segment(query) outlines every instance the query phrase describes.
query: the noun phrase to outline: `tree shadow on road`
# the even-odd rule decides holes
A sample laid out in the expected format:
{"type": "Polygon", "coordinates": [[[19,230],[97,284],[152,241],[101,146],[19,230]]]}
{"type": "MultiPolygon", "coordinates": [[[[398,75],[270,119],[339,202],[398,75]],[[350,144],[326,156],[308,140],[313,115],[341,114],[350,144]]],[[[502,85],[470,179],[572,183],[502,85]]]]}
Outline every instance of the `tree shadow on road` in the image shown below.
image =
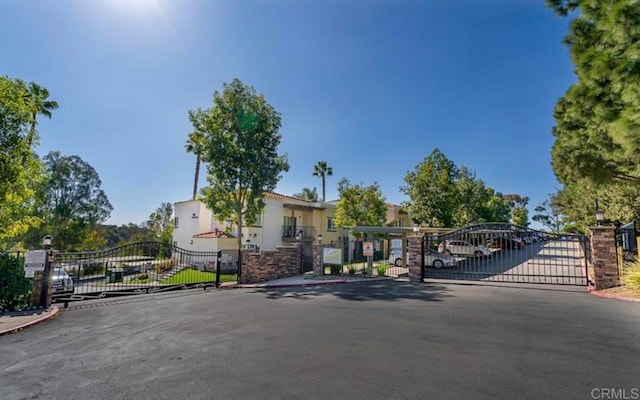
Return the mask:
{"type": "Polygon", "coordinates": [[[344,300],[357,301],[396,301],[400,300],[439,301],[452,295],[446,293],[452,291],[441,284],[427,284],[416,282],[386,280],[361,281],[342,284],[336,284],[313,286],[306,286],[283,288],[269,288],[257,289],[250,293],[264,294],[267,299],[277,299],[288,298],[300,300],[309,300],[323,296],[334,296],[344,300]]]}

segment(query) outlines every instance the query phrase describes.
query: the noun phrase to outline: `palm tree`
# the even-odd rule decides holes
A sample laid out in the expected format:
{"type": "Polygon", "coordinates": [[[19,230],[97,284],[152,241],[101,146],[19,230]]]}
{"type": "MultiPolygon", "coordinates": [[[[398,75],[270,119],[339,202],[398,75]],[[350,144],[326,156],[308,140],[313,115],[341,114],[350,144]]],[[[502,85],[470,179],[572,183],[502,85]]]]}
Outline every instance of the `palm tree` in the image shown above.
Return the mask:
{"type": "Polygon", "coordinates": [[[322,181],[322,201],[325,202],[326,200],[326,191],[325,176],[332,176],[333,172],[332,167],[328,166],[326,161],[319,161],[314,167],[312,176],[320,177],[322,181]]]}
{"type": "Polygon", "coordinates": [[[189,134],[188,139],[185,145],[185,149],[188,153],[192,153],[196,155],[196,162],[194,179],[193,194],[192,199],[196,200],[197,193],[201,159],[204,149],[204,136],[203,132],[199,131],[195,131],[189,134]]]}
{"type": "Polygon", "coordinates": [[[317,202],[318,200],[318,196],[317,192],[316,187],[311,188],[313,189],[307,188],[306,187],[302,189],[301,193],[297,193],[292,196],[295,197],[308,201],[313,202],[317,202]]]}
{"type": "MultiPolygon", "coordinates": [[[[37,119],[38,115],[42,115],[50,119],[53,114],[50,112],[58,108],[58,103],[52,100],[48,100],[49,95],[49,91],[45,88],[33,82],[30,82],[27,87],[27,96],[32,112],[31,128],[27,136],[27,152],[31,151],[31,147],[37,135],[36,131],[37,119]]],[[[23,166],[26,162],[26,154],[23,158],[23,166]]]]}

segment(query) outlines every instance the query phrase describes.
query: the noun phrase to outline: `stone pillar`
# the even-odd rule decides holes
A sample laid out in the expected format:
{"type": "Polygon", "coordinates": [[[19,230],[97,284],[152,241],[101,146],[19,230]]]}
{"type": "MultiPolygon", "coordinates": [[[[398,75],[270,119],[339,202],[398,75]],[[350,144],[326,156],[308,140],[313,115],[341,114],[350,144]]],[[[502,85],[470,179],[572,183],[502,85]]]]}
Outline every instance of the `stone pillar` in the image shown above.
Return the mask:
{"type": "Polygon", "coordinates": [[[599,226],[590,228],[591,232],[591,260],[594,270],[594,283],[596,291],[620,285],[619,284],[619,271],[616,248],[615,237],[615,226],[599,226]]]}
{"type": "Polygon", "coordinates": [[[324,271],[323,270],[323,246],[320,244],[314,244],[312,249],[313,263],[313,271],[315,276],[322,276],[324,271]]]}
{"type": "Polygon", "coordinates": [[[407,244],[408,266],[409,272],[408,270],[409,280],[412,281],[416,281],[421,282],[423,269],[422,262],[422,243],[423,237],[420,235],[412,235],[407,237],[407,244]]]}

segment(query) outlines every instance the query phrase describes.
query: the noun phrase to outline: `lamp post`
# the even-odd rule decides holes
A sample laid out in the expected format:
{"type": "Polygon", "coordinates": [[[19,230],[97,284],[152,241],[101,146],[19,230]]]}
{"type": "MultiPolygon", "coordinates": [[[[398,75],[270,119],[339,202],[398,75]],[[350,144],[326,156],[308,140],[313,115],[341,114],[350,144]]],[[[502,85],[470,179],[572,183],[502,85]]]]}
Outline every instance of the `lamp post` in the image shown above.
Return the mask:
{"type": "Polygon", "coordinates": [[[595,212],[596,226],[600,226],[604,223],[605,219],[604,211],[602,211],[599,207],[598,200],[596,197],[595,202],[595,212]]]}
{"type": "Polygon", "coordinates": [[[40,302],[40,306],[47,309],[50,305],[50,296],[51,272],[50,258],[51,254],[52,240],[52,235],[45,235],[42,240],[42,242],[45,252],[45,258],[44,267],[41,284],[40,302]]]}
{"type": "Polygon", "coordinates": [[[318,244],[321,245],[323,240],[323,236],[322,234],[318,234],[317,237],[318,244]]]}

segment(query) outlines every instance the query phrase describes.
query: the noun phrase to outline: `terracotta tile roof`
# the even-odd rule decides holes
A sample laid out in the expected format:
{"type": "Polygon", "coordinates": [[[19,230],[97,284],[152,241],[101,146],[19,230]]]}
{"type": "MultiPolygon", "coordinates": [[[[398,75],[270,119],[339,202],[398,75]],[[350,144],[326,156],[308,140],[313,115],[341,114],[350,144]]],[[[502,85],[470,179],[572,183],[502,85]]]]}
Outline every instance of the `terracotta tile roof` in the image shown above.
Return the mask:
{"type": "Polygon", "coordinates": [[[194,235],[193,238],[235,238],[235,236],[229,233],[227,233],[223,231],[218,230],[216,231],[202,233],[194,235]]]}
{"type": "Polygon", "coordinates": [[[299,201],[307,203],[311,203],[310,202],[291,196],[283,195],[278,193],[272,192],[265,192],[264,194],[264,198],[280,200],[288,200],[299,201]]]}

